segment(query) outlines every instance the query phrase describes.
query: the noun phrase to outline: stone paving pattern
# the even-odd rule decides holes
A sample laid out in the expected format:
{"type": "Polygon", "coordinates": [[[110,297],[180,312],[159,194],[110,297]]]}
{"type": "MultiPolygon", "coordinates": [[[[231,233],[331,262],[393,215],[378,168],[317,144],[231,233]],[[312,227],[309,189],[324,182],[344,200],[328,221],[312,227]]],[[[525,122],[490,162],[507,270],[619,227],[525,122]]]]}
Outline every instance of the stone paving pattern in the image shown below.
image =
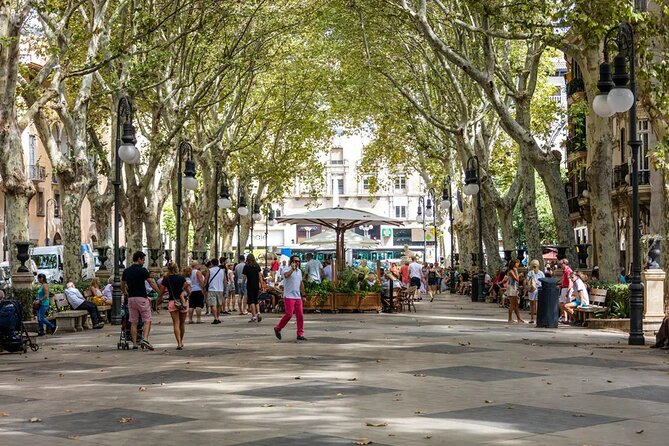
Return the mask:
{"type": "Polygon", "coordinates": [[[270,314],[259,324],[249,324],[244,316],[226,316],[222,325],[187,325],[186,350],[176,352],[169,315],[157,316],[151,337],[157,351],[117,351],[118,328],[114,327],[42,338],[38,353],[18,354],[0,353],[0,445],[225,445],[268,446],[373,444],[378,445],[660,445],[669,444],[669,355],[665,352],[627,345],[625,334],[568,327],[541,330],[529,325],[507,325],[505,311],[492,304],[471,303],[466,296],[439,295],[434,303],[419,302],[417,314],[306,314],[306,343],[296,343],[294,322],[284,329],[282,342],[276,340],[271,329],[279,315],[270,314]]]}

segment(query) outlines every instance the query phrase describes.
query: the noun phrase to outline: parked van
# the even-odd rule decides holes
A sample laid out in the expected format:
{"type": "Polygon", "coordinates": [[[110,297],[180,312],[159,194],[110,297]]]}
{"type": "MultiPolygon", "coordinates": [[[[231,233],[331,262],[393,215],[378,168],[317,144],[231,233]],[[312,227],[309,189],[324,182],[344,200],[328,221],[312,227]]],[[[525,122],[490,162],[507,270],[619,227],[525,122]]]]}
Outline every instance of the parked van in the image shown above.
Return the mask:
{"type": "MultiPolygon", "coordinates": [[[[53,246],[44,246],[32,248],[30,254],[37,267],[37,273],[44,273],[49,283],[63,283],[63,245],[55,245],[53,246]]],[[[89,244],[82,244],[80,247],[80,255],[82,268],[81,273],[82,279],[87,280],[91,280],[95,275],[95,260],[91,248],[89,244]]]]}

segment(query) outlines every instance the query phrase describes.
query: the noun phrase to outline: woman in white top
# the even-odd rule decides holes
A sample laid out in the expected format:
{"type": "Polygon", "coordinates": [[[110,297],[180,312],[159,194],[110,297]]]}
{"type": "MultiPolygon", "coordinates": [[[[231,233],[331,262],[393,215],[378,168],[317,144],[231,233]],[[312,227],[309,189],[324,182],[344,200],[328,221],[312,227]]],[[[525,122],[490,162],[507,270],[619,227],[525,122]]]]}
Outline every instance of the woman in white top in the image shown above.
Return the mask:
{"type": "Polygon", "coordinates": [[[572,281],[572,285],[574,300],[564,305],[565,309],[570,316],[573,316],[575,307],[585,307],[589,306],[589,295],[587,289],[587,287],[584,282],[584,276],[580,273],[576,272],[572,272],[569,279],[572,281]]]}
{"type": "Polygon", "coordinates": [[[534,323],[537,312],[537,301],[539,289],[541,288],[542,284],[539,279],[544,278],[545,274],[539,268],[539,261],[535,259],[530,262],[531,270],[527,273],[525,289],[528,289],[528,298],[530,305],[530,323],[534,323]],[[530,291],[533,285],[535,290],[530,291]]]}

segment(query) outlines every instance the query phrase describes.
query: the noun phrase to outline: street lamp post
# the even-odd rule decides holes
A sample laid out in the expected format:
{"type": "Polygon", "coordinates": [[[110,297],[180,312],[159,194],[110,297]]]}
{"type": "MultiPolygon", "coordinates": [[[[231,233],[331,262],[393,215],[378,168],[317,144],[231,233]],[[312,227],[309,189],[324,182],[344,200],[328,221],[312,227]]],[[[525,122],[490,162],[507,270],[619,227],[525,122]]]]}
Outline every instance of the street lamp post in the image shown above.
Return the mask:
{"type": "Polygon", "coordinates": [[[250,231],[251,233],[251,242],[250,246],[251,248],[251,252],[253,252],[254,246],[254,229],[255,223],[261,220],[262,216],[260,213],[260,206],[258,198],[256,194],[253,194],[251,201],[252,214],[250,231]]]}
{"type": "Polygon", "coordinates": [[[55,209],[56,203],[54,198],[51,198],[46,201],[45,206],[45,246],[49,246],[50,244],[49,233],[49,214],[48,212],[49,204],[52,203],[54,204],[54,221],[55,219],[55,209]]]}
{"type": "Polygon", "coordinates": [[[229,209],[232,204],[229,198],[229,191],[227,185],[227,176],[223,173],[222,183],[220,176],[220,172],[217,168],[216,175],[216,182],[215,191],[218,187],[220,181],[221,185],[220,195],[214,208],[215,213],[214,214],[214,253],[212,257],[218,259],[219,255],[218,234],[218,209],[229,209]]]}
{"type": "MultiPolygon", "coordinates": [[[[122,96],[119,100],[117,106],[116,134],[115,147],[115,175],[112,183],[114,188],[114,261],[112,291],[112,324],[117,325],[121,323],[121,305],[122,297],[121,292],[120,269],[119,228],[121,219],[120,210],[121,160],[129,165],[139,163],[141,155],[135,144],[135,130],[132,122],[133,118],[133,109],[132,104],[128,97],[122,96]]],[[[57,204],[54,200],[54,209],[57,204]]]]}
{"type": "Polygon", "coordinates": [[[627,22],[623,22],[606,33],[603,50],[604,62],[599,66],[600,78],[597,84],[599,91],[593,102],[593,109],[599,116],[606,118],[618,113],[628,112],[628,130],[632,169],[631,179],[632,185],[632,265],[630,291],[630,328],[628,341],[630,345],[645,345],[643,329],[643,289],[640,278],[641,269],[640,256],[640,235],[639,174],[639,151],[641,144],[637,134],[636,89],[635,68],[635,48],[634,31],[632,25],[627,22]],[[619,54],[613,59],[614,73],[611,77],[611,67],[609,63],[609,45],[613,40],[619,54]],[[629,74],[625,65],[629,63],[629,74]]]}
{"type": "Polygon", "coordinates": [[[422,223],[423,235],[423,249],[424,247],[423,261],[426,261],[427,253],[426,243],[425,224],[425,212],[423,212],[425,205],[425,198],[421,195],[418,200],[418,207],[416,219],[416,223],[422,223]]]}
{"type": "Polygon", "coordinates": [[[437,220],[437,210],[436,193],[434,188],[430,188],[428,191],[426,209],[425,215],[428,219],[431,215],[433,219],[434,236],[435,246],[435,264],[439,261],[439,245],[438,241],[437,220]]]}
{"type": "Polygon", "coordinates": [[[241,216],[247,216],[249,212],[248,208],[246,206],[246,198],[241,189],[241,185],[238,186],[237,201],[237,239],[237,258],[242,254],[241,247],[241,216]]]}
{"type": "Polygon", "coordinates": [[[373,230],[373,225],[361,225],[360,224],[359,229],[363,231],[363,236],[365,237],[369,237],[369,232],[372,228],[373,230]]]}
{"type": "Polygon", "coordinates": [[[443,188],[442,193],[442,208],[448,208],[449,212],[449,228],[451,233],[450,238],[450,265],[451,269],[450,274],[450,291],[453,295],[456,291],[455,282],[454,257],[453,217],[451,183],[451,179],[449,175],[446,180],[448,186],[443,188]]]}
{"type": "Polygon", "coordinates": [[[485,278],[482,233],[483,229],[482,218],[482,207],[480,185],[480,168],[479,161],[477,156],[472,156],[468,159],[465,174],[465,184],[463,188],[463,192],[468,195],[477,195],[478,238],[478,270],[476,279],[472,284],[472,301],[485,302],[484,291],[484,280],[485,278]]]}
{"type": "Polygon", "coordinates": [[[196,190],[198,186],[198,182],[196,178],[195,163],[192,158],[193,147],[188,141],[182,141],[178,147],[177,172],[177,188],[176,217],[176,237],[175,260],[178,266],[181,266],[181,213],[183,188],[190,190],[196,190]],[[185,167],[182,179],[182,157],[186,150],[188,157],[185,163],[185,167]]]}
{"type": "Polygon", "coordinates": [[[268,268],[268,256],[269,252],[268,247],[268,227],[276,225],[276,221],[274,218],[273,212],[271,204],[268,204],[266,209],[265,232],[265,268],[268,268]]]}

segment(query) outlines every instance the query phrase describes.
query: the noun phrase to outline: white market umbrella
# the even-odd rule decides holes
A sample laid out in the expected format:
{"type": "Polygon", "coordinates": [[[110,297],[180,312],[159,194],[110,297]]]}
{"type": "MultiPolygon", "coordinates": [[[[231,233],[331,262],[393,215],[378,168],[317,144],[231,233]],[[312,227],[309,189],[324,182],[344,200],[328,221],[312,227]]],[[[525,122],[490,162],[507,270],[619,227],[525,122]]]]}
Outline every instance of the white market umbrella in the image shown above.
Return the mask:
{"type": "Polygon", "coordinates": [[[303,213],[284,216],[277,218],[277,222],[292,224],[317,224],[332,229],[335,233],[336,238],[335,242],[336,250],[336,267],[337,271],[343,270],[344,260],[344,233],[348,230],[362,224],[399,226],[403,224],[403,221],[393,218],[380,216],[367,211],[356,209],[339,207],[325,208],[303,213]]]}

